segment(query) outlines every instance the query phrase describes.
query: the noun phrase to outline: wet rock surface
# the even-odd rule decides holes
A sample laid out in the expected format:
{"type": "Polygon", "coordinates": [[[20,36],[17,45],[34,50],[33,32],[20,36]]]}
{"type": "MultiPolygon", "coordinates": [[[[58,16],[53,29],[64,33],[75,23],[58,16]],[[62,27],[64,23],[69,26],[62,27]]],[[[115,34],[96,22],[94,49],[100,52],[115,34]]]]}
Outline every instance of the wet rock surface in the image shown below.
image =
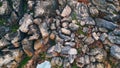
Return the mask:
{"type": "Polygon", "coordinates": [[[0,0],[0,68],[32,68],[41,67],[40,65],[44,66],[43,63],[45,64],[49,63],[49,67],[54,68],[120,68],[120,23],[120,1],[118,0],[0,0]]]}

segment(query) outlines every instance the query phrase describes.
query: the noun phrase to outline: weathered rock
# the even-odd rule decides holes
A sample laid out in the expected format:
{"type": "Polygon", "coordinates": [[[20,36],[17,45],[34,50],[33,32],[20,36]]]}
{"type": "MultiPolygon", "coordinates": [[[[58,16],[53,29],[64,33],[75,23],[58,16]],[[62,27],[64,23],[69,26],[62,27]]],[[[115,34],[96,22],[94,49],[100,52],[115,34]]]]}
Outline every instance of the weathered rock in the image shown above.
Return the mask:
{"type": "Polygon", "coordinates": [[[118,25],[117,25],[112,22],[104,20],[105,19],[96,18],[95,20],[97,24],[97,26],[105,28],[109,30],[115,30],[113,29],[117,28],[118,25]]]}
{"type": "Polygon", "coordinates": [[[105,28],[100,27],[99,30],[101,32],[107,32],[109,31],[105,28]]]}
{"type": "Polygon", "coordinates": [[[23,18],[22,16],[22,18],[19,22],[19,24],[22,26],[19,27],[19,31],[20,30],[25,33],[27,33],[29,29],[29,25],[33,24],[33,20],[32,22],[33,19],[31,15],[27,14],[25,14],[23,18]]]}
{"type": "Polygon", "coordinates": [[[62,25],[63,28],[67,28],[69,24],[69,22],[63,22],[62,25]]]}
{"type": "Polygon", "coordinates": [[[85,41],[85,43],[89,44],[88,45],[93,43],[94,41],[95,40],[91,37],[88,37],[85,41]]]}
{"type": "Polygon", "coordinates": [[[110,50],[110,54],[117,59],[120,59],[120,47],[116,45],[112,45],[114,46],[111,46],[110,50]]]}
{"type": "Polygon", "coordinates": [[[89,7],[89,11],[92,17],[95,17],[99,15],[99,12],[97,8],[95,7],[89,7]]]}
{"type": "Polygon", "coordinates": [[[90,62],[96,62],[96,60],[94,56],[90,56],[90,62]]]}
{"type": "Polygon", "coordinates": [[[10,13],[10,8],[7,1],[5,0],[4,1],[0,1],[2,5],[1,7],[0,5],[0,11],[1,9],[0,14],[1,15],[6,15],[10,13]]]}
{"type": "Polygon", "coordinates": [[[72,10],[71,10],[70,6],[66,5],[61,14],[62,17],[66,17],[69,16],[72,10]]]}
{"type": "Polygon", "coordinates": [[[96,68],[105,68],[103,63],[97,63],[96,66],[96,68]]]}
{"type": "Polygon", "coordinates": [[[68,54],[72,55],[76,55],[77,54],[77,50],[75,48],[71,48],[68,52],[68,54]]]}
{"type": "Polygon", "coordinates": [[[43,48],[44,44],[43,46],[43,41],[38,39],[38,41],[37,39],[34,43],[34,48],[35,50],[39,50],[39,49],[43,48]]]}
{"type": "Polygon", "coordinates": [[[108,38],[109,39],[111,43],[120,44],[120,37],[118,36],[113,36],[109,35],[108,38]]]}
{"type": "Polygon", "coordinates": [[[75,42],[65,42],[65,44],[63,45],[68,46],[75,47],[75,42]]]}
{"type": "Polygon", "coordinates": [[[10,31],[10,28],[9,27],[1,26],[0,27],[0,38],[1,38],[10,31]]]}
{"type": "Polygon", "coordinates": [[[92,35],[96,41],[97,40],[99,39],[99,35],[98,37],[97,35],[94,31],[94,33],[92,33],[92,35]]]}
{"type": "Polygon", "coordinates": [[[35,2],[33,1],[29,1],[27,2],[29,10],[32,10],[33,8],[33,6],[35,2]]]}
{"type": "Polygon", "coordinates": [[[71,48],[70,46],[66,46],[62,48],[61,54],[68,54],[71,48]]]}
{"type": "Polygon", "coordinates": [[[85,53],[87,53],[89,50],[88,46],[86,45],[85,44],[82,48],[82,52],[85,53]]]}
{"type": "Polygon", "coordinates": [[[6,47],[7,46],[11,44],[9,41],[4,38],[3,37],[0,41],[0,48],[6,47]]]}
{"type": "Polygon", "coordinates": [[[117,29],[113,31],[114,34],[120,36],[120,30],[118,29],[117,29]]]}
{"type": "Polygon", "coordinates": [[[4,57],[0,57],[0,67],[4,65],[6,65],[12,61],[14,60],[14,58],[8,54],[7,53],[4,57]]]}
{"type": "Polygon", "coordinates": [[[28,40],[27,38],[26,38],[22,40],[22,44],[24,52],[29,56],[31,56],[29,57],[33,56],[34,52],[32,48],[33,42],[28,40]]]}
{"type": "Polygon", "coordinates": [[[87,18],[83,20],[86,22],[86,25],[95,25],[95,21],[90,17],[85,17],[87,18]]]}
{"type": "Polygon", "coordinates": [[[70,23],[69,26],[69,28],[73,31],[75,31],[79,29],[79,25],[78,25],[74,23],[70,23]]]}
{"type": "Polygon", "coordinates": [[[63,60],[59,57],[53,57],[51,61],[51,65],[53,66],[57,65],[60,66],[63,64],[63,60]]]}
{"type": "Polygon", "coordinates": [[[71,31],[65,28],[61,28],[61,32],[64,34],[69,35],[71,34],[71,31]]]}
{"type": "Polygon", "coordinates": [[[31,35],[33,35],[29,37],[29,40],[35,40],[39,38],[40,34],[39,27],[38,29],[37,25],[36,25],[32,24],[34,25],[29,25],[29,29],[28,34],[31,35]]]}
{"type": "Polygon", "coordinates": [[[106,41],[104,40],[106,39],[108,35],[105,33],[103,33],[101,34],[99,39],[102,41],[106,41]]]}
{"type": "Polygon", "coordinates": [[[85,55],[84,60],[85,58],[85,64],[89,64],[90,63],[90,59],[88,55],[85,55]]]}
{"type": "Polygon", "coordinates": [[[84,67],[85,63],[85,61],[84,57],[81,57],[77,59],[76,63],[78,67],[84,67]]]}

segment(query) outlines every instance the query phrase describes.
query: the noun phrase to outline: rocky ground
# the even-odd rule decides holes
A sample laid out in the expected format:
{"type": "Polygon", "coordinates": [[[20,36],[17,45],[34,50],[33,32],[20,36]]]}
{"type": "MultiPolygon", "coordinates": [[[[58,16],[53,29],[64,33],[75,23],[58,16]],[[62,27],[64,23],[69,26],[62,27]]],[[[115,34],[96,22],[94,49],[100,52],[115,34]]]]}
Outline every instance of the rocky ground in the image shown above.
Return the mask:
{"type": "Polygon", "coordinates": [[[38,68],[37,66],[45,61],[47,61],[51,63],[51,68],[120,68],[120,1],[118,0],[0,0],[0,68],[38,68]]]}

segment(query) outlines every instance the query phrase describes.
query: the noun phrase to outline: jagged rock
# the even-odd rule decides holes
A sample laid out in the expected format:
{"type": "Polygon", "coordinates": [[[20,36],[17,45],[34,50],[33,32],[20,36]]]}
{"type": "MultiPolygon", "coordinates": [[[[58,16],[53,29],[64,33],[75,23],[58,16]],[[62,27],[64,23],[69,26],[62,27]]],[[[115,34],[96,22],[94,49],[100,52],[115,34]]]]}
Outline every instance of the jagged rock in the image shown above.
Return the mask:
{"type": "Polygon", "coordinates": [[[19,22],[19,23],[21,26],[20,25],[19,30],[25,33],[27,33],[29,29],[29,25],[33,24],[33,20],[32,22],[33,19],[31,15],[27,14],[25,14],[23,18],[22,16],[22,18],[19,22]]]}
{"type": "Polygon", "coordinates": [[[61,32],[64,34],[69,35],[71,34],[71,31],[65,28],[61,28],[61,32]]]}
{"type": "Polygon", "coordinates": [[[94,32],[93,31],[92,35],[96,41],[97,40],[99,39],[99,36],[94,32]]]}
{"type": "Polygon", "coordinates": [[[120,37],[118,36],[113,36],[109,35],[108,38],[109,39],[111,43],[120,44],[120,37]]]}
{"type": "Polygon", "coordinates": [[[33,43],[34,42],[30,41],[26,38],[22,40],[22,46],[24,51],[27,55],[31,57],[32,55],[33,57],[34,52],[32,47],[33,43]]]}
{"type": "Polygon", "coordinates": [[[97,26],[105,28],[109,30],[113,30],[119,26],[117,25],[112,22],[104,20],[105,19],[96,18],[95,20],[97,24],[97,26]]]}
{"type": "Polygon", "coordinates": [[[5,0],[2,0],[0,1],[2,5],[0,7],[0,11],[1,9],[0,14],[1,15],[7,15],[11,12],[10,7],[8,4],[9,3],[5,0]]]}
{"type": "Polygon", "coordinates": [[[89,11],[92,17],[95,17],[99,15],[99,12],[97,8],[92,6],[90,8],[89,6],[89,11]]]}
{"type": "Polygon", "coordinates": [[[91,44],[95,41],[94,40],[92,37],[88,37],[85,41],[85,43],[90,44],[91,44]]]}
{"type": "Polygon", "coordinates": [[[51,61],[51,65],[53,66],[57,65],[60,66],[63,64],[63,60],[59,57],[53,57],[51,61]]]}
{"type": "Polygon", "coordinates": [[[69,26],[69,28],[73,31],[75,31],[79,29],[79,25],[78,25],[74,23],[70,23],[69,26]]]}
{"type": "Polygon", "coordinates": [[[0,27],[0,39],[2,37],[10,31],[10,28],[9,27],[1,26],[0,27]]]}
{"type": "Polygon", "coordinates": [[[3,37],[0,41],[0,48],[6,47],[7,46],[11,44],[9,41],[4,38],[3,37]]]}
{"type": "Polygon", "coordinates": [[[71,10],[70,6],[66,5],[61,14],[62,17],[68,17],[70,14],[72,10],[71,10]]]}
{"type": "Polygon", "coordinates": [[[43,48],[44,44],[43,46],[43,41],[38,39],[38,41],[37,39],[34,43],[34,48],[35,50],[39,50],[39,49],[43,48]]]}
{"type": "Polygon", "coordinates": [[[75,42],[65,42],[65,44],[63,45],[68,46],[75,47],[75,42]]]}
{"type": "Polygon", "coordinates": [[[110,54],[117,59],[120,59],[120,47],[116,45],[112,45],[114,46],[111,46],[110,50],[110,54]]]}

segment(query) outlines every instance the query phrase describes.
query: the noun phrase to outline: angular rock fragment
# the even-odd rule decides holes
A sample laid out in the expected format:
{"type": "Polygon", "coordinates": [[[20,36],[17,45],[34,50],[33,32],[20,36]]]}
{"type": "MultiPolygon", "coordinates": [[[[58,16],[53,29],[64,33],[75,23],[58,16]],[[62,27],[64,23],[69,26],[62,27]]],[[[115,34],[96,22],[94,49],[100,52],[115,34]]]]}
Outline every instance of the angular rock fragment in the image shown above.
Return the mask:
{"type": "Polygon", "coordinates": [[[70,6],[66,5],[61,14],[62,17],[68,17],[70,14],[72,10],[71,10],[70,6]]]}
{"type": "Polygon", "coordinates": [[[64,34],[69,35],[71,34],[71,31],[65,28],[61,28],[61,32],[64,34]]]}
{"type": "Polygon", "coordinates": [[[23,18],[22,16],[22,18],[19,22],[20,25],[19,30],[25,33],[27,33],[29,29],[29,25],[33,24],[33,20],[32,22],[33,19],[31,15],[27,14],[25,14],[23,18]]]}

